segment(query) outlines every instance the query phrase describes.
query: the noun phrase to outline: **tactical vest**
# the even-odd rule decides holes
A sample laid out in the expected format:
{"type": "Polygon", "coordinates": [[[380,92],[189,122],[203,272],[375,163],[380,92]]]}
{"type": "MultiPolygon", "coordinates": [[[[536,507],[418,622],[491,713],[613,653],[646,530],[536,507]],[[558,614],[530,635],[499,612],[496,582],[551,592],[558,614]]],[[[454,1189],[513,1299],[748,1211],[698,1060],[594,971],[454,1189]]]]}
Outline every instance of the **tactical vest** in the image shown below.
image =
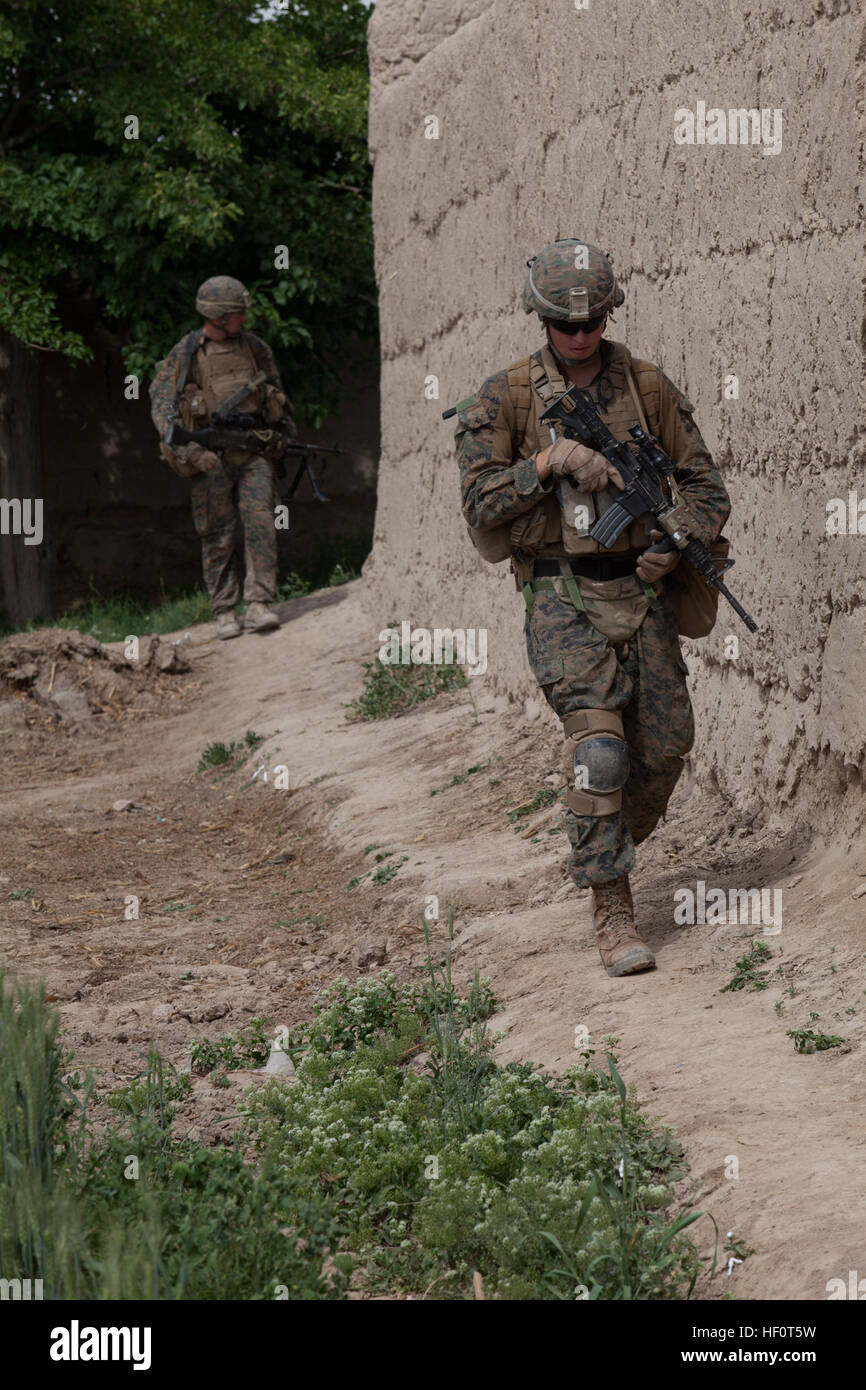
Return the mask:
{"type": "MultiPolygon", "coordinates": [[[[538,421],[551,402],[569,386],[547,346],[538,354],[519,360],[506,369],[509,393],[514,408],[515,420],[512,442],[514,458],[529,457],[551,444],[549,430],[538,421]]],[[[612,353],[608,364],[625,383],[600,414],[618,441],[629,439],[628,429],[639,422],[656,435],[659,421],[658,379],[652,363],[632,359],[625,345],[611,343],[612,353]]],[[[513,558],[512,566],[519,580],[532,557],[565,553],[561,504],[554,489],[533,509],[507,525],[513,558]]],[[[627,528],[608,551],[589,536],[569,536],[568,555],[587,555],[642,551],[651,542],[643,521],[636,521],[627,528]]],[[[574,504],[586,508],[587,532],[616,497],[618,490],[608,487],[597,492],[570,491],[574,504]]]]}
{"type": "MultiPolygon", "coordinates": [[[[210,416],[224,400],[253,377],[260,370],[246,335],[242,334],[237,337],[220,340],[207,339],[205,346],[196,353],[191,371],[199,389],[198,393],[201,398],[201,408],[192,410],[192,414],[210,416]]],[[[257,414],[262,411],[266,389],[261,385],[241,400],[236,409],[239,413],[257,414]]]]}

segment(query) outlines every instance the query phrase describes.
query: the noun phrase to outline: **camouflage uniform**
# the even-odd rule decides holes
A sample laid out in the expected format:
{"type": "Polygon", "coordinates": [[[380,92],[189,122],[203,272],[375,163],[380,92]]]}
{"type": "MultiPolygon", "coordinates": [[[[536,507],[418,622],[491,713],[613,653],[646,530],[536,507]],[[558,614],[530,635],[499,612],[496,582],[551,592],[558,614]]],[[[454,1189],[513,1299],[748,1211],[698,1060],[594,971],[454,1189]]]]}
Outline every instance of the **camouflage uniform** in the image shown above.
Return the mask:
{"type": "MultiPolygon", "coordinates": [[[[676,572],[657,583],[655,602],[631,639],[611,642],[573,602],[563,579],[532,595],[525,589],[534,559],[585,556],[633,558],[653,542],[642,521],[631,524],[609,551],[587,536],[572,540],[566,551],[556,477],[539,482],[534,456],[550,443],[549,431],[537,422],[552,397],[570,386],[548,346],[486,379],[477,395],[459,404],[456,438],[464,516],[481,551],[485,535],[503,534],[517,583],[527,598],[525,633],[528,662],[548,702],[561,719],[578,710],[619,710],[628,747],[629,771],[619,812],[592,816],[566,811],[566,827],[571,846],[568,869],[580,888],[623,878],[634,865],[634,846],[646,838],[663,815],[694,739],[694,725],[670,589],[676,572]],[[537,384],[545,385],[546,397],[540,397],[537,384]]],[[[731,508],[725,486],[693,420],[693,406],[655,364],[631,358],[625,345],[601,340],[601,369],[589,388],[606,424],[619,441],[627,438],[629,426],[640,422],[625,367],[630,365],[650,429],[676,464],[675,479],[695,521],[695,534],[708,544],[718,536],[731,508]]],[[[581,578],[576,581],[581,596],[639,592],[635,578],[588,582],[581,578]]],[[[592,523],[599,509],[615,499],[615,488],[582,495],[592,523]]],[[[595,290],[596,303],[607,292],[607,309],[623,299],[603,284],[595,290]]],[[[577,301],[575,318],[588,317],[586,302],[577,301]]]]}
{"type": "MultiPolygon", "coordinates": [[[[160,450],[176,472],[192,477],[191,497],[193,521],[202,546],[203,575],[215,616],[231,612],[240,599],[237,569],[237,553],[242,533],[245,567],[243,598],[249,603],[269,603],[274,599],[277,571],[277,541],[274,520],[276,497],[274,465],[266,456],[235,449],[221,454],[220,463],[203,473],[195,469],[196,444],[169,448],[163,444],[160,450]]],[[[191,359],[177,418],[189,429],[203,429],[214,409],[235,389],[263,370],[272,381],[248,394],[235,408],[241,413],[257,416],[265,426],[287,421],[294,432],[290,401],[284,395],[271,349],[257,336],[245,331],[220,341],[201,335],[191,359]]],[[[165,434],[187,343],[187,336],[178,342],[157,366],[151,388],[152,417],[161,437],[165,434]]],[[[213,277],[207,286],[238,285],[227,277],[213,277]]]]}

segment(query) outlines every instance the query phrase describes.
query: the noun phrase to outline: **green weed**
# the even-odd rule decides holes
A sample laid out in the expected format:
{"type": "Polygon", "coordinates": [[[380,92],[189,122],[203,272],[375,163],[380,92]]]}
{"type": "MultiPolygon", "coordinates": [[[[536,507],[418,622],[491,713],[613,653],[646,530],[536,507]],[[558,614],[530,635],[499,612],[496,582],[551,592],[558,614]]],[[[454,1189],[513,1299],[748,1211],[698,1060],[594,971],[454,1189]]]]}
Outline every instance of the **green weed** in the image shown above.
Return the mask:
{"type": "Polygon", "coordinates": [[[251,751],[255,751],[265,740],[266,736],[260,735],[251,730],[247,730],[241,742],[232,741],[229,745],[222,742],[213,742],[206,747],[199,760],[196,771],[201,773],[214,768],[226,768],[233,771],[241,765],[251,751]]]}
{"type": "Polygon", "coordinates": [[[159,1053],[154,1050],[148,1054],[145,1069],[128,1083],[107,1095],[104,1099],[107,1105],[120,1113],[145,1118],[154,1118],[163,1127],[170,1123],[174,1113],[173,1102],[186,1098],[191,1093],[191,1080],[188,1074],[179,1072],[169,1063],[164,1062],[159,1053]]]}
{"type": "Polygon", "coordinates": [[[325,993],[312,1022],[293,1029],[286,1046],[298,1070],[292,1087],[271,1084],[250,1097],[246,1114],[258,1156],[294,1173],[306,1189],[326,1196],[343,1222],[342,1252],[350,1257],[367,1291],[435,1291],[439,1299],[472,1298],[472,1270],[483,1270],[487,1297],[514,1299],[675,1298],[699,1273],[698,1257],[682,1233],[700,1213],[669,1217],[674,1183],[685,1170],[681,1152],[669,1135],[648,1125],[610,1060],[608,1074],[587,1066],[550,1078],[528,1064],[496,1065],[487,1024],[495,1006],[488,982],[476,978],[465,1000],[453,986],[449,960],[434,966],[428,946],[428,979],[424,985],[398,987],[391,971],[351,984],[339,980],[325,993]],[[429,1058],[420,1073],[407,1064],[422,1052],[429,1058]]]}
{"type": "Polygon", "coordinates": [[[382,663],[378,660],[363,663],[365,678],[362,694],[347,706],[349,719],[366,721],[396,717],[406,713],[417,705],[443,692],[452,692],[468,685],[468,679],[460,666],[428,663],[411,664],[406,666],[382,663]]]}
{"type": "Polygon", "coordinates": [[[847,1040],[844,1038],[815,1031],[811,1029],[799,1029],[797,1030],[788,1030],[786,1035],[793,1039],[796,1051],[807,1054],[839,1047],[847,1040]]]}
{"type": "Polygon", "coordinates": [[[227,1034],[216,1041],[202,1040],[192,1045],[190,1057],[190,1067],[193,1072],[204,1075],[216,1069],[231,1070],[261,1067],[267,1060],[271,1047],[271,1040],[264,1032],[266,1021],[263,1017],[254,1017],[235,1034],[227,1034]]]}
{"type": "Polygon", "coordinates": [[[508,812],[508,820],[514,823],[543,808],[552,805],[557,801],[564,799],[564,791],[549,788],[545,788],[538,791],[531,800],[515,808],[508,812]]]}
{"type": "Polygon", "coordinates": [[[491,764],[488,759],[488,762],[471,766],[464,772],[453,776],[450,782],[439,788],[433,790],[428,794],[432,797],[451,787],[465,783],[471,776],[482,770],[489,768],[491,764]]]}
{"type": "Polygon", "coordinates": [[[722,988],[722,992],[737,991],[745,989],[752,991],[760,991],[768,988],[769,982],[766,975],[770,972],[757,968],[764,962],[772,958],[772,954],[765,941],[755,940],[752,944],[751,949],[735,962],[733,978],[722,988]]]}

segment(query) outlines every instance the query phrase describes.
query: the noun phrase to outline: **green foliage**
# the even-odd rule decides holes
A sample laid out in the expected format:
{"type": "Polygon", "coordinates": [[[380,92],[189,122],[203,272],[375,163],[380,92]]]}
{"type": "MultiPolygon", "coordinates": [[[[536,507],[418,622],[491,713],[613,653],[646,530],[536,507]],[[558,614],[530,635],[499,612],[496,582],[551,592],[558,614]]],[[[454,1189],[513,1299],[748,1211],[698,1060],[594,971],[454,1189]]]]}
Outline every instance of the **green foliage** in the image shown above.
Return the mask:
{"type": "Polygon", "coordinates": [[[372,875],[371,882],[375,884],[383,884],[388,882],[396,876],[403,863],[407,862],[408,856],[403,855],[399,860],[392,864],[388,865],[382,864],[372,875]]]}
{"type": "Polygon", "coordinates": [[[42,1279],[45,1299],[272,1299],[280,1287],[293,1299],[333,1299],[345,1292],[345,1267],[323,1277],[324,1258],[340,1239],[333,1212],[319,1199],[309,1200],[285,1172],[247,1163],[239,1147],[212,1149],[172,1138],[173,1101],[188,1089],[154,1052],[149,1055],[145,1072],[108,1100],[125,1119],[97,1133],[91,1129],[84,1113],[93,1088],[89,1079],[80,1100],[60,1079],[66,1058],[58,1044],[56,1015],[46,1009],[42,994],[23,989],[12,995],[4,987],[0,1004],[0,1261],[5,1278],[42,1279]]]}
{"type": "Polygon", "coordinates": [[[732,1255],[742,1262],[755,1252],[754,1248],[747,1245],[745,1238],[729,1233],[726,1239],[724,1249],[726,1254],[732,1255]]]}
{"type": "Polygon", "coordinates": [[[846,1040],[840,1036],[828,1035],[820,1031],[817,1032],[811,1029],[799,1029],[797,1030],[788,1030],[786,1035],[793,1039],[796,1050],[800,1053],[808,1054],[841,1046],[846,1040]]]}
{"type": "Polygon", "coordinates": [[[247,730],[241,743],[234,741],[227,745],[223,742],[213,742],[206,747],[201,756],[196,771],[200,773],[218,767],[227,767],[232,770],[240,766],[251,751],[255,750],[265,740],[265,736],[260,736],[253,731],[247,730]]]}
{"type": "MultiPolygon", "coordinates": [[[[27,990],[0,1000],[0,1256],[6,1277],[42,1278],[47,1298],[263,1300],[284,1289],[292,1299],[344,1298],[354,1268],[369,1291],[436,1290],[439,1298],[469,1298],[473,1269],[483,1270],[487,1297],[518,1299],[675,1298],[700,1268],[694,1250],[682,1233],[698,1213],[672,1218],[673,1184],[684,1171],[681,1153],[668,1134],[651,1126],[628,1094],[611,1055],[607,1073],[583,1066],[554,1079],[525,1064],[495,1065],[486,1023],[495,1007],[488,983],[477,978],[465,1000],[454,989],[449,967],[430,965],[427,983],[398,987],[393,974],[330,987],[309,1023],[294,1028],[288,1047],[300,1063],[295,1083],[271,1081],[247,1099],[246,1139],[213,1149],[173,1138],[174,1102],[185,1097],[188,1083],[151,1051],[143,1072],[113,1097],[123,1119],[96,1134],[85,1119],[90,1082],[80,1099],[64,1084],[56,1018],[27,990]],[[406,1065],[424,1050],[421,1071],[406,1065]]],[[[265,1037],[255,1019],[248,1033],[213,1044],[221,1067],[215,1081],[265,1037]]]]}
{"type": "Polygon", "coordinates": [[[214,767],[222,766],[232,761],[233,754],[237,749],[237,744],[233,742],[230,746],[222,742],[211,742],[205,749],[199,760],[197,771],[202,772],[214,767]]]}
{"type": "Polygon", "coordinates": [[[284,571],[279,578],[275,592],[275,598],[277,602],[284,602],[294,598],[305,596],[312,591],[312,583],[295,571],[284,571]]]}
{"type": "Polygon", "coordinates": [[[731,980],[723,987],[722,992],[737,991],[744,989],[751,991],[760,991],[768,988],[769,982],[767,978],[768,971],[757,968],[763,963],[772,958],[772,954],[765,941],[753,941],[751,949],[735,962],[735,972],[731,980]]]}
{"type": "Polygon", "coordinates": [[[362,663],[365,674],[364,686],[359,697],[348,705],[351,719],[367,721],[395,717],[404,714],[417,705],[443,692],[449,692],[465,687],[469,681],[459,665],[439,665],[431,663],[411,664],[406,666],[382,663],[378,658],[373,662],[362,663]]]}
{"type": "Polygon", "coordinates": [[[152,1050],[147,1056],[145,1069],[129,1082],[105,1097],[107,1105],[120,1113],[154,1120],[163,1128],[170,1124],[174,1113],[173,1102],[186,1098],[191,1093],[191,1080],[188,1074],[178,1072],[170,1063],[165,1063],[157,1051],[152,1050]]]}
{"type": "Polygon", "coordinates": [[[213,1071],[218,1067],[224,1070],[234,1070],[261,1067],[267,1060],[271,1047],[271,1040],[264,1032],[266,1021],[263,1017],[253,1017],[248,1023],[240,1028],[236,1034],[228,1034],[213,1042],[206,1039],[193,1044],[190,1056],[190,1066],[192,1071],[203,1075],[213,1071]]]}
{"type": "Polygon", "coordinates": [[[419,1291],[436,1284],[438,1298],[470,1298],[472,1269],[481,1269],[487,1296],[525,1299],[574,1298],[582,1286],[589,1298],[672,1298],[699,1270],[694,1250],[679,1234],[698,1214],[672,1221],[666,1214],[683,1167],[679,1148],[645,1121],[611,1064],[608,1076],[583,1067],[553,1079],[524,1064],[495,1065],[484,1021],[493,1007],[488,985],[476,979],[469,1000],[459,1000],[447,969],[431,966],[429,984],[397,989],[393,975],[332,987],[313,1024],[295,1032],[287,1050],[306,1050],[293,1086],[268,1085],[249,1100],[249,1120],[258,1153],[333,1203],[344,1226],[343,1249],[350,1252],[369,1289],[419,1291]],[[432,1056],[424,1074],[416,1074],[404,1063],[424,1047],[432,1056]]]}
{"type": "Polygon", "coordinates": [[[297,1067],[301,1054],[308,1051],[327,1054],[337,1051],[351,1051],[374,1042],[381,1034],[410,1037],[413,1044],[423,1037],[425,1021],[436,1011],[451,1010],[461,1028],[466,1028],[472,1018],[486,1019],[494,1013],[495,1003],[488,980],[479,980],[468,1000],[461,1000],[452,984],[443,982],[422,985],[408,984],[398,987],[394,973],[384,968],[377,977],[364,977],[354,982],[339,978],[331,984],[314,1007],[314,1020],[296,1025],[290,1032],[285,1048],[297,1067]]]}
{"type": "Polygon", "coordinates": [[[0,141],[0,326],[26,342],[82,360],[88,355],[82,338],[67,321],[69,301],[87,296],[108,323],[126,336],[126,367],[144,378],[181,334],[196,325],[194,290],[209,274],[231,273],[246,281],[255,298],[249,326],[272,343],[302,418],[315,426],[336,405],[338,390],[334,365],[346,361],[347,339],[375,337],[376,321],[366,128],[368,89],[365,32],[370,10],[359,0],[291,0],[277,13],[257,0],[233,0],[215,7],[211,0],[128,0],[88,0],[87,5],[47,5],[44,0],[17,0],[0,21],[0,105],[6,114],[0,141]],[[288,246],[289,268],[274,269],[276,246],[288,246]],[[130,138],[129,115],[138,118],[138,138],[130,138]]]}
{"type": "MultiPolygon", "coordinates": [[[[158,599],[125,591],[103,597],[94,587],[91,596],[84,604],[80,602],[59,618],[31,621],[27,630],[50,627],[81,631],[104,643],[124,641],[129,634],[170,634],[214,620],[207,592],[200,587],[163,590],[158,599]]],[[[281,570],[275,596],[277,603],[304,596],[317,588],[338,586],[358,577],[373,540],[369,528],[363,527],[352,535],[324,533],[309,557],[301,565],[302,572],[281,570]]],[[[0,623],[0,639],[18,630],[0,623]]]]}
{"type": "Polygon", "coordinates": [[[317,537],[312,553],[300,563],[300,569],[281,570],[276,591],[277,602],[305,595],[316,589],[339,586],[359,577],[364,562],[372,546],[372,531],[365,525],[352,533],[326,531],[317,537]]]}
{"type": "MultiPolygon", "coordinates": [[[[212,620],[209,600],[204,588],[164,591],[158,600],[153,601],[144,596],[122,591],[112,596],[102,596],[95,590],[86,602],[77,604],[60,617],[47,620],[36,620],[28,625],[28,631],[43,627],[53,627],[85,633],[104,643],[124,641],[131,634],[168,634],[212,620]]],[[[10,635],[15,629],[4,627],[0,629],[0,637],[10,635]]]]}
{"type": "Polygon", "coordinates": [[[72,1258],[65,1241],[77,1237],[80,1217],[69,1194],[58,1180],[56,1168],[66,1162],[75,1170],[75,1133],[71,1123],[80,1102],[61,1077],[71,1055],[64,1056],[58,1037],[57,1016],[45,1006],[44,990],[10,989],[0,969],[0,1224],[0,1269],[5,1278],[44,1278],[46,1295],[55,1282],[68,1278],[72,1258]],[[57,1245],[52,1238],[54,1229],[63,1233],[57,1245]]]}
{"type": "MultiPolygon", "coordinates": [[[[491,764],[489,759],[486,763],[473,765],[460,774],[455,774],[445,786],[431,790],[429,794],[432,797],[453,786],[460,785],[464,783],[472,776],[478,772],[489,768],[491,764]]],[[[496,760],[501,760],[500,756],[496,760]]]]}
{"type": "Polygon", "coordinates": [[[563,793],[552,788],[545,788],[540,790],[533,796],[532,800],[521,805],[508,812],[508,818],[510,822],[515,823],[536,811],[553,804],[563,797],[563,793]]]}

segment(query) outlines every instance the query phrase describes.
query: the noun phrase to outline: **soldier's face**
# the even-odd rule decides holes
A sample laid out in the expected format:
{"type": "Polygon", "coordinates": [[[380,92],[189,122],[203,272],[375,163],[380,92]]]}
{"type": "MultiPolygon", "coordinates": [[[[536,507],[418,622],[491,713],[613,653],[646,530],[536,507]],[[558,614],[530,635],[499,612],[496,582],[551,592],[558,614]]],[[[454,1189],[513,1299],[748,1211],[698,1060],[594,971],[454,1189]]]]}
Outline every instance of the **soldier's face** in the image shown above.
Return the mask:
{"type": "Polygon", "coordinates": [[[606,317],[603,317],[601,322],[591,331],[581,328],[572,333],[563,332],[561,327],[555,320],[547,320],[547,326],[554,346],[561,357],[571,362],[578,363],[588,360],[597,352],[605,329],[606,317]]]}
{"type": "Polygon", "coordinates": [[[223,323],[224,332],[229,336],[236,336],[241,330],[246,318],[246,310],[242,310],[237,312],[227,315],[223,323]]]}

